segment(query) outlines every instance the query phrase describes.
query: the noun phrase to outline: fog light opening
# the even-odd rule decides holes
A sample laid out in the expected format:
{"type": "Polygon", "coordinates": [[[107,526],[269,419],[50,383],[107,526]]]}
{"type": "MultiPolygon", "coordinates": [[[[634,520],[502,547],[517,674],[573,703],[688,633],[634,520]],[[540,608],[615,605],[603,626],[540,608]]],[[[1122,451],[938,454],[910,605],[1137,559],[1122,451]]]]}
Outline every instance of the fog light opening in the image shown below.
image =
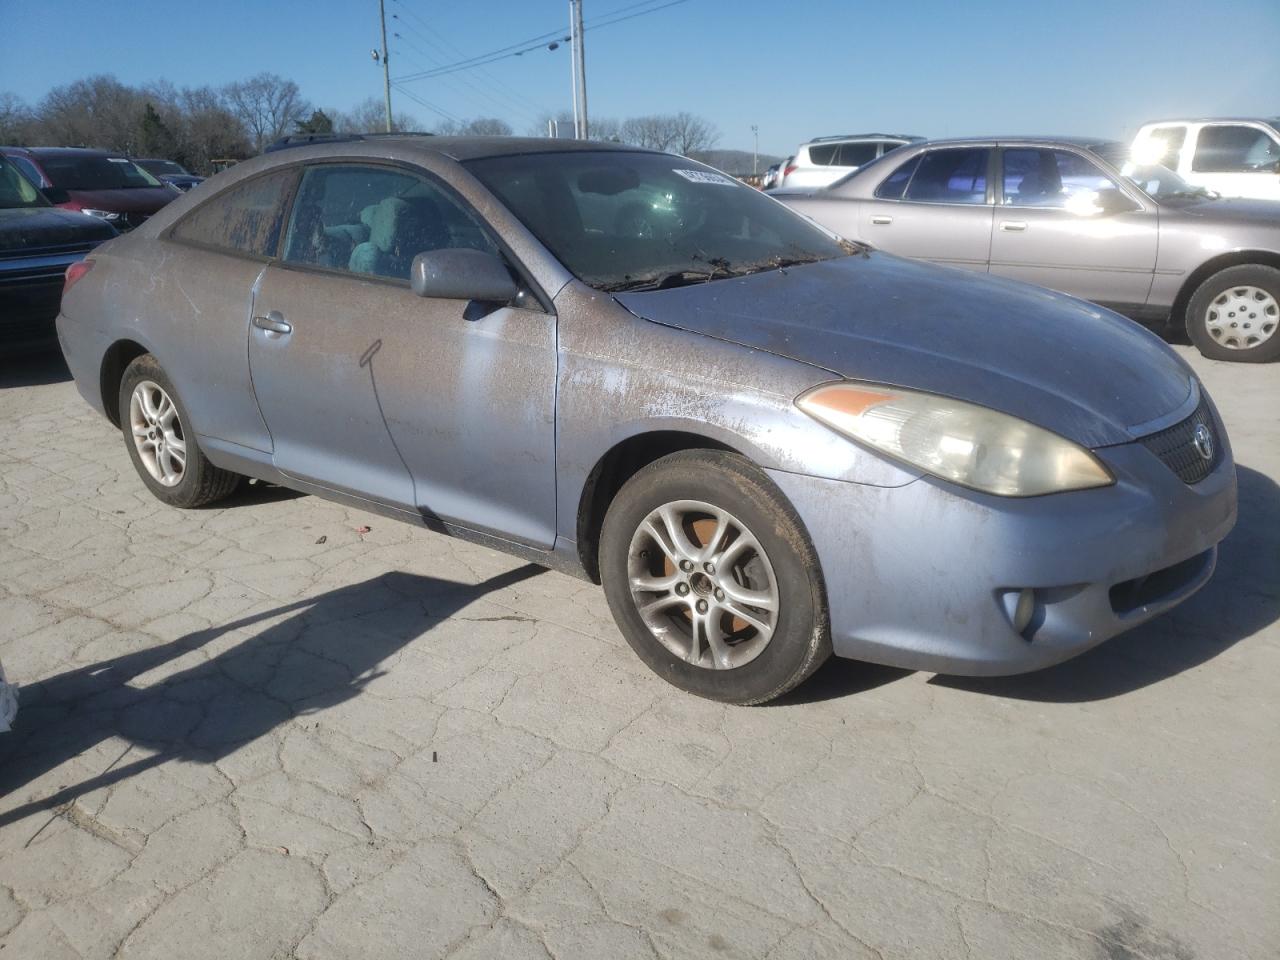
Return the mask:
{"type": "Polygon", "coordinates": [[[1013,615],[1012,622],[1014,631],[1021,636],[1030,624],[1035,612],[1036,604],[1035,591],[1031,588],[1025,588],[1018,592],[1016,604],[1013,615]]]}

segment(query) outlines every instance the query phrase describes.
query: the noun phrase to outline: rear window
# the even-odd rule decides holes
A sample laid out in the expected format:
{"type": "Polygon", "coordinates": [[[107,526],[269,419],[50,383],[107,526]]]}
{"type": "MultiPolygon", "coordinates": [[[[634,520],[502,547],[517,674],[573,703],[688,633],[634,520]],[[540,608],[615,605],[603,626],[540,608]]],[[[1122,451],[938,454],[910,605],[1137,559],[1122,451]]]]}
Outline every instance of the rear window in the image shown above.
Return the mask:
{"type": "Polygon", "coordinates": [[[121,157],[70,155],[41,155],[40,161],[49,180],[54,186],[70,190],[102,190],[160,186],[160,182],[128,159],[121,157]]]}
{"type": "Polygon", "coordinates": [[[828,144],[824,145],[813,145],[808,148],[810,162],[815,165],[832,165],[835,161],[836,154],[839,146],[838,144],[828,144]]]}
{"type": "Polygon", "coordinates": [[[846,143],[841,145],[839,153],[839,164],[845,166],[852,166],[859,167],[875,159],[877,154],[878,144],[874,142],[861,142],[857,143],[846,143]]]}
{"type": "Polygon", "coordinates": [[[919,155],[900,166],[887,177],[876,190],[875,195],[880,199],[901,200],[905,190],[920,161],[919,155]]]}
{"type": "Polygon", "coordinates": [[[275,255],[283,221],[285,203],[297,174],[295,168],[266,174],[225,190],[202,204],[181,220],[172,230],[171,239],[253,256],[270,257],[275,255]]]}
{"type": "Polygon", "coordinates": [[[969,204],[986,204],[988,162],[990,151],[985,148],[956,148],[935,150],[923,154],[917,170],[906,191],[905,199],[940,203],[969,204]]]}

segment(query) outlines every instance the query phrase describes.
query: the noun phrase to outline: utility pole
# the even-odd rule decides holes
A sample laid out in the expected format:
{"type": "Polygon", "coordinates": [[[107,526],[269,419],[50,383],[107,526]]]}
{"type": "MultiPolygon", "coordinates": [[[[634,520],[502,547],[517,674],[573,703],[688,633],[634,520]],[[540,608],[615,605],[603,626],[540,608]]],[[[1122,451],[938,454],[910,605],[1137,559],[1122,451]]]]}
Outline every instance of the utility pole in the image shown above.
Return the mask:
{"type": "Polygon", "coordinates": [[[386,132],[391,133],[393,128],[391,98],[391,90],[389,76],[389,57],[388,53],[385,11],[385,0],[379,0],[381,27],[382,46],[381,57],[384,76],[385,120],[386,132]]]}
{"type": "Polygon", "coordinates": [[[585,71],[585,54],[583,32],[582,0],[570,0],[570,15],[572,54],[575,136],[579,139],[587,139],[589,134],[585,71]]]}
{"type": "Polygon", "coordinates": [[[751,125],[754,140],[753,149],[753,176],[758,173],[758,125],[751,125]]]}

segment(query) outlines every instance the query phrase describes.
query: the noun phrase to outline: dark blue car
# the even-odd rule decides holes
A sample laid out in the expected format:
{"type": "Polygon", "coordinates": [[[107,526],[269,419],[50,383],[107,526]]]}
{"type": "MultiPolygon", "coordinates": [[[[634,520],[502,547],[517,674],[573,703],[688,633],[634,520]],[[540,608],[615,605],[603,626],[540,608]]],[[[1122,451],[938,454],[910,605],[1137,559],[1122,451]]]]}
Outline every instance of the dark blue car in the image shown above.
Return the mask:
{"type": "Polygon", "coordinates": [[[56,318],[66,269],[103,241],[118,235],[109,223],[95,217],[54,207],[6,158],[0,156],[0,356],[54,342],[56,318]]]}

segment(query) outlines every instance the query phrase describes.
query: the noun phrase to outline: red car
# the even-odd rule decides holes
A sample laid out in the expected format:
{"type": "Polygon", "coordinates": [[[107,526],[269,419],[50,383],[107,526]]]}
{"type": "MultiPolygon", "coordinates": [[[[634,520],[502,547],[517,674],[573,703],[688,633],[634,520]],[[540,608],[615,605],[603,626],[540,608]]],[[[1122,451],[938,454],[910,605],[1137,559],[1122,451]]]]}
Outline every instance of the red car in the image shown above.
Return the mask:
{"type": "Polygon", "coordinates": [[[41,147],[33,148],[2,147],[0,154],[9,158],[41,191],[56,206],[97,216],[123,231],[137,227],[166,204],[181,195],[177,189],[165,184],[123,156],[97,149],[41,147]]]}

